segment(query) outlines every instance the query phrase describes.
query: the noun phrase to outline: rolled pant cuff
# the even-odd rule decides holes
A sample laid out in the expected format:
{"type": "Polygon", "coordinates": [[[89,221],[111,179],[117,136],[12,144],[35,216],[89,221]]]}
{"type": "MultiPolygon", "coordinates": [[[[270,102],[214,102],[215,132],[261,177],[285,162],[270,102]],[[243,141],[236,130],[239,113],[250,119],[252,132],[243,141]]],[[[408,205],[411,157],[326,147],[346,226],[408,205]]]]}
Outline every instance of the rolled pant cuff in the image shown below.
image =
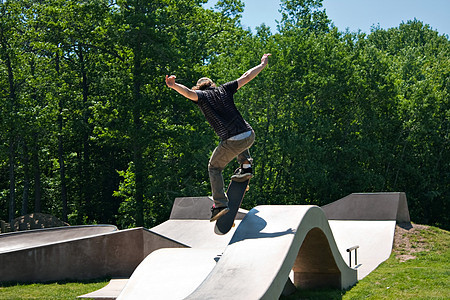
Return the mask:
{"type": "Polygon", "coordinates": [[[228,207],[228,199],[224,198],[226,199],[214,199],[214,207],[218,208],[223,207],[228,207]]]}

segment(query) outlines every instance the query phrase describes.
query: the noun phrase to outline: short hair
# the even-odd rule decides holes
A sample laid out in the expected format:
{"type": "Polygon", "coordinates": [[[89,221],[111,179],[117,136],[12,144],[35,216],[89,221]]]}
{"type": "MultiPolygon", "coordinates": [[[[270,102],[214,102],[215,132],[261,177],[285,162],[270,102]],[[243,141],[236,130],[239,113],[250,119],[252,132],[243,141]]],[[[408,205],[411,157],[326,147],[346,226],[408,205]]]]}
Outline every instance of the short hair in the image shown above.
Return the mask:
{"type": "Polygon", "coordinates": [[[206,77],[203,77],[198,80],[196,85],[191,89],[196,90],[204,90],[211,87],[216,87],[216,85],[210,78],[206,77]]]}

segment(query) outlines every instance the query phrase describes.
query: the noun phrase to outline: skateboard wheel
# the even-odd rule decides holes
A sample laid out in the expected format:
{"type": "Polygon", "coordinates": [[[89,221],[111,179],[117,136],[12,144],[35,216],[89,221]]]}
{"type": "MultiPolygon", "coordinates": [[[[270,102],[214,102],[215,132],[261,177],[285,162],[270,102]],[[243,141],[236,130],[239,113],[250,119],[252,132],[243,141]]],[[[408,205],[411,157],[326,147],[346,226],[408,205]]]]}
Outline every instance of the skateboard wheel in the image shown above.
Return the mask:
{"type": "Polygon", "coordinates": [[[235,224],[234,221],[232,227],[235,227],[235,224]]]}

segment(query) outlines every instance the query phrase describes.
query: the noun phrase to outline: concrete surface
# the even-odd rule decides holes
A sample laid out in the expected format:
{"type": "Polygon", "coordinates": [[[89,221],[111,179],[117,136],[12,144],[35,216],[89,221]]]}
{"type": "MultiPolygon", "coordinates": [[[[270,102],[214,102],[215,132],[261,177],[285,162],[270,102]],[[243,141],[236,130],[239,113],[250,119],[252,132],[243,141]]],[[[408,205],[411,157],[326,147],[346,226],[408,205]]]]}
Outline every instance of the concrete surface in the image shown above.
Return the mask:
{"type": "Polygon", "coordinates": [[[399,192],[392,192],[388,193],[354,193],[322,207],[326,215],[329,220],[395,220],[399,223],[406,223],[410,222],[410,217],[405,193],[399,192]]]}
{"type": "Polygon", "coordinates": [[[192,248],[207,248],[224,249],[228,244],[234,232],[241,221],[239,220],[235,221],[236,226],[232,228],[229,234],[225,235],[218,235],[214,233],[215,222],[211,222],[209,220],[169,220],[151,229],[152,231],[169,238],[177,241],[192,248]]]}
{"type": "Polygon", "coordinates": [[[366,276],[391,255],[396,221],[401,223],[410,221],[405,193],[371,193],[367,194],[352,194],[321,208],[313,206],[259,206],[248,212],[242,209],[236,225],[228,235],[220,236],[214,234],[214,223],[209,223],[211,200],[207,197],[176,198],[169,220],[151,229],[137,228],[119,231],[113,226],[90,226],[55,228],[14,233],[0,235],[0,281],[41,282],[66,279],[81,280],[111,276],[131,279],[112,280],[108,286],[91,294],[90,298],[115,299],[121,293],[120,299],[139,299],[144,294],[143,299],[176,299],[277,299],[283,290],[293,284],[301,288],[330,287],[347,288],[366,276]],[[358,264],[355,269],[348,267],[349,253],[345,250],[358,244],[358,264]]]}
{"type": "Polygon", "coordinates": [[[117,227],[113,225],[90,225],[88,226],[74,226],[50,228],[7,233],[0,235],[0,253],[14,251],[21,249],[37,247],[54,243],[58,243],[63,241],[97,235],[115,231],[117,231],[117,227]]]}
{"type": "Polygon", "coordinates": [[[250,211],[237,228],[231,240],[222,255],[218,255],[217,249],[173,249],[161,250],[150,255],[138,268],[132,276],[118,299],[278,299],[289,279],[290,271],[294,270],[294,285],[305,286],[346,288],[356,283],[357,279],[356,271],[348,267],[342,258],[334,241],[331,230],[323,212],[318,206],[258,206],[250,211]],[[169,288],[175,283],[176,288],[169,288]],[[179,289],[178,284],[184,285],[179,289]]]}
{"type": "Polygon", "coordinates": [[[294,270],[294,284],[298,287],[325,287],[346,288],[355,284],[357,280],[357,271],[349,268],[342,258],[333,238],[332,233],[324,213],[318,206],[258,206],[250,211],[241,223],[216,266],[201,285],[187,299],[278,299],[288,279],[290,271],[294,270]]]}
{"type": "MultiPolygon", "coordinates": [[[[212,198],[205,196],[202,197],[184,197],[176,198],[172,207],[170,218],[170,220],[176,219],[181,220],[209,220],[211,216],[211,207],[213,204],[212,198]]],[[[236,220],[241,220],[245,216],[248,211],[243,209],[239,209],[236,220]]]]}
{"type": "MultiPolygon", "coordinates": [[[[349,255],[346,249],[359,244],[359,249],[357,249],[358,261],[358,280],[365,277],[390,256],[392,249],[396,223],[406,223],[410,222],[410,217],[405,193],[401,192],[387,192],[383,193],[354,193],[322,207],[329,221],[333,234],[342,256],[349,264],[349,255]]],[[[352,253],[352,266],[354,266],[354,253],[352,253]]]]}
{"type": "Polygon", "coordinates": [[[117,298],[118,296],[122,291],[127,283],[129,279],[127,278],[122,278],[120,279],[111,279],[107,286],[94,292],[79,296],[77,298],[99,299],[104,300],[113,300],[117,298]]]}
{"type": "Polygon", "coordinates": [[[83,280],[107,277],[129,277],[142,260],[153,251],[162,248],[178,248],[187,246],[142,228],[137,228],[126,230],[109,232],[97,235],[65,240],[33,247],[27,247],[13,251],[0,253],[0,281],[35,282],[43,282],[70,279],[71,280],[83,280]]]}
{"type": "Polygon", "coordinates": [[[117,299],[155,299],[168,300],[183,299],[193,292],[202,282],[215,266],[219,254],[216,249],[161,249],[150,254],[139,266],[133,274],[117,299]]]}
{"type": "MultiPolygon", "coordinates": [[[[391,254],[396,224],[395,220],[387,221],[360,221],[338,220],[330,220],[329,223],[335,240],[342,256],[347,264],[349,264],[349,253],[345,250],[358,244],[357,255],[357,259],[358,265],[356,269],[358,270],[358,280],[362,279],[375,269],[379,264],[388,259],[391,254]]],[[[354,267],[354,253],[352,253],[352,267],[354,267]]]]}

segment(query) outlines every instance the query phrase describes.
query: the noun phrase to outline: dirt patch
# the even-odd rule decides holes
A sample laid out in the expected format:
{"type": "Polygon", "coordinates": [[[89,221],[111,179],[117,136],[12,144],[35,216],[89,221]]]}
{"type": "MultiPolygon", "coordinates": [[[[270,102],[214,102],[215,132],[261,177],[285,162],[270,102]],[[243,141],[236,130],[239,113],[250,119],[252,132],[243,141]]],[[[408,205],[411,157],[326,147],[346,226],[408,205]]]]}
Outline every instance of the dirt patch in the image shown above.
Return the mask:
{"type": "Polygon", "coordinates": [[[415,254],[419,252],[428,251],[426,247],[426,240],[421,236],[421,231],[426,230],[429,228],[428,226],[408,223],[398,224],[397,223],[396,227],[394,239],[394,244],[393,251],[396,257],[400,262],[404,262],[408,260],[416,258],[415,254]]]}

